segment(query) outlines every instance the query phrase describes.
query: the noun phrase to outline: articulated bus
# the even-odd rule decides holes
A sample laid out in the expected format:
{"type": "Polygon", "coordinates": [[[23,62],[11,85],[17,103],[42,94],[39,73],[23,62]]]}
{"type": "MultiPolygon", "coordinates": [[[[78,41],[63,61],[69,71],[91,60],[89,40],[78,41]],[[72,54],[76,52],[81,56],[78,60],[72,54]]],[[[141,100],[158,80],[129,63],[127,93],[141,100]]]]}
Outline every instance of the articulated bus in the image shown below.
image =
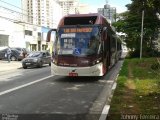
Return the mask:
{"type": "Polygon", "coordinates": [[[73,14],[65,16],[61,19],[57,28],[58,29],[52,29],[48,32],[47,37],[47,42],[51,41],[51,37],[53,30],[55,33],[55,40],[53,44],[53,50],[51,68],[51,72],[53,75],[68,76],[101,76],[105,75],[112,66],[117,62],[121,55],[121,42],[118,38],[115,33],[112,29],[110,25],[105,18],[101,15],[97,13],[94,13],[90,14],[73,14]]]}

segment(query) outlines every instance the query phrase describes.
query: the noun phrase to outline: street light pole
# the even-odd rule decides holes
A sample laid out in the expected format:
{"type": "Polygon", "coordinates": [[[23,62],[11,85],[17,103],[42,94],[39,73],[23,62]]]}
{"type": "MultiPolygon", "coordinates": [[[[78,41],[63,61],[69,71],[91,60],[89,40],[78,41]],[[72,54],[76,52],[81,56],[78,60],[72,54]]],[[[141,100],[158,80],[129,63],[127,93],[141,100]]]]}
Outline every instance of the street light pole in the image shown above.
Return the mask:
{"type": "MultiPolygon", "coordinates": [[[[140,49],[140,60],[142,57],[142,50],[143,38],[143,29],[144,17],[144,8],[142,12],[142,16],[141,29],[141,36],[140,49]]],[[[143,1],[143,5],[144,7],[144,3],[143,1]]]]}

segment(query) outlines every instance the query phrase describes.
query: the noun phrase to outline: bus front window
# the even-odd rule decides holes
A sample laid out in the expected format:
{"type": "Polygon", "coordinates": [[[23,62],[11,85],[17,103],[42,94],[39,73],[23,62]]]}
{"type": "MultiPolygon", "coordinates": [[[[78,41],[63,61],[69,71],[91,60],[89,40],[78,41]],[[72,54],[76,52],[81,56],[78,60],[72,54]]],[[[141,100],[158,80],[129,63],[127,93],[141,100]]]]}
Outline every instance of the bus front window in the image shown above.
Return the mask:
{"type": "Polygon", "coordinates": [[[98,52],[99,44],[100,46],[99,42],[99,38],[98,40],[97,36],[91,36],[88,49],[87,54],[96,54],[98,52]]]}
{"type": "Polygon", "coordinates": [[[98,49],[100,45],[99,34],[98,36],[97,28],[96,30],[91,32],[85,33],[81,32],[77,33],[71,33],[63,34],[63,33],[59,35],[59,36],[56,47],[57,51],[57,54],[60,55],[66,55],[81,56],[94,55],[98,53],[98,49]]]}

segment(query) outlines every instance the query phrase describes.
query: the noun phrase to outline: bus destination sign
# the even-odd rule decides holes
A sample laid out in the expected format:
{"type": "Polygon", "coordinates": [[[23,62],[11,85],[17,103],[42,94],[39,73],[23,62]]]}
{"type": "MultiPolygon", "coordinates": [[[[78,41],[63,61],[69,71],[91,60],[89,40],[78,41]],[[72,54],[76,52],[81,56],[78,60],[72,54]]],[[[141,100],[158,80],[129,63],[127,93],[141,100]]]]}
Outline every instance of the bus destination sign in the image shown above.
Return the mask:
{"type": "Polygon", "coordinates": [[[92,28],[88,27],[84,27],[86,28],[66,28],[64,29],[64,33],[72,33],[85,32],[92,32],[92,28]]]}

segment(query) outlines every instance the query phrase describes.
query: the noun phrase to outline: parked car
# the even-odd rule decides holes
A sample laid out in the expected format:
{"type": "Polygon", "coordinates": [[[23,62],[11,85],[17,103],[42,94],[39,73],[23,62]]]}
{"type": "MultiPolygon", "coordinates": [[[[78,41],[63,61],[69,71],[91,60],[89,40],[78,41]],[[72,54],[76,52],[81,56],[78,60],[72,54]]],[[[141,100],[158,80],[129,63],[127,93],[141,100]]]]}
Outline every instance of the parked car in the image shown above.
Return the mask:
{"type": "MultiPolygon", "coordinates": [[[[11,49],[11,58],[10,56],[11,61],[22,60],[23,59],[21,55],[20,57],[20,52],[19,51],[15,49],[11,49]]],[[[4,55],[7,53],[8,48],[1,50],[0,51],[0,59],[6,59],[8,58],[4,55]]]]}
{"type": "Polygon", "coordinates": [[[47,51],[32,51],[34,52],[30,52],[28,56],[22,60],[22,67],[25,69],[27,69],[27,67],[41,67],[45,64],[48,64],[50,67],[51,63],[51,56],[49,52],[47,51]]]}
{"type": "Polygon", "coordinates": [[[25,58],[28,54],[29,52],[26,48],[14,47],[11,49],[15,49],[19,51],[20,52],[20,56],[23,58],[25,58]]]}

